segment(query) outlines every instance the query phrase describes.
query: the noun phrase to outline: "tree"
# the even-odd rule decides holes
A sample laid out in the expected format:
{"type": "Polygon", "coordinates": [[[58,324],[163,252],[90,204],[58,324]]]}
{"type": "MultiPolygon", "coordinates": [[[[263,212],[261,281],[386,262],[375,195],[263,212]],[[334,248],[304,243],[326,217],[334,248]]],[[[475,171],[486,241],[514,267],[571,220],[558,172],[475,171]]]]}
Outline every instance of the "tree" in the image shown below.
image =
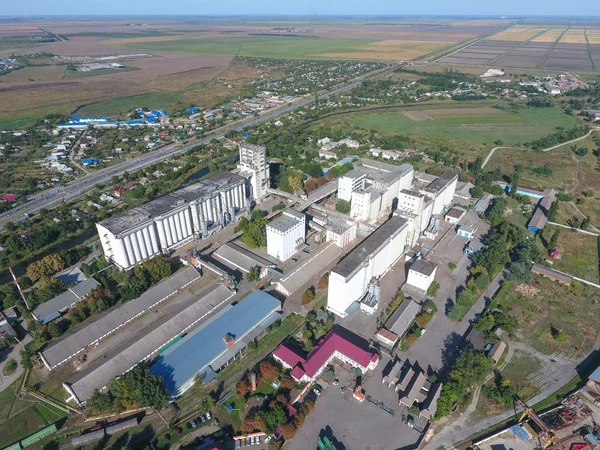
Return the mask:
{"type": "Polygon", "coordinates": [[[86,408],[92,412],[97,414],[107,412],[113,410],[113,399],[109,392],[100,392],[97,388],[90,398],[86,401],[86,408]]]}
{"type": "Polygon", "coordinates": [[[474,186],[474,187],[470,189],[470,193],[471,197],[476,198],[478,198],[482,196],[483,194],[483,189],[479,186],[474,186]]]}
{"type": "Polygon", "coordinates": [[[485,213],[486,217],[492,225],[498,225],[502,220],[507,204],[507,200],[504,198],[494,198],[490,203],[488,208],[485,213]]]}
{"type": "Polygon", "coordinates": [[[33,262],[27,267],[26,272],[27,276],[34,282],[43,277],[47,277],[55,274],[64,268],[64,262],[58,254],[51,254],[38,261],[33,262]]]}
{"type": "Polygon", "coordinates": [[[427,291],[428,296],[433,297],[435,297],[437,293],[440,288],[440,284],[438,282],[434,281],[433,281],[429,287],[427,291]]]}
{"type": "Polygon", "coordinates": [[[113,406],[118,410],[129,409],[133,407],[142,407],[149,406],[158,410],[165,408],[168,404],[168,398],[167,391],[162,382],[161,378],[150,371],[148,367],[138,366],[119,378],[111,380],[108,386],[111,394],[114,398],[113,406]]]}
{"type": "Polygon", "coordinates": [[[297,430],[297,429],[293,421],[282,426],[282,436],[285,441],[289,440],[293,438],[297,430]]]}
{"type": "Polygon", "coordinates": [[[237,383],[236,387],[238,395],[243,398],[246,398],[250,391],[250,387],[249,383],[245,380],[242,380],[237,383]]]}
{"type": "Polygon", "coordinates": [[[171,262],[166,258],[162,256],[158,256],[153,258],[145,263],[145,269],[147,270],[152,284],[156,284],[163,279],[169,277],[172,273],[172,269],[171,262]]]}
{"type": "Polygon", "coordinates": [[[260,364],[259,367],[260,374],[263,379],[270,381],[275,380],[279,375],[279,368],[274,364],[268,361],[263,360],[260,364]]]}
{"type": "Polygon", "coordinates": [[[560,236],[561,230],[556,230],[553,234],[548,244],[549,249],[553,249],[556,248],[556,245],[560,236]]]}
{"type": "Polygon", "coordinates": [[[320,279],[318,283],[318,289],[320,290],[324,290],[328,288],[329,276],[329,274],[324,274],[320,279]]]}
{"type": "Polygon", "coordinates": [[[308,305],[314,300],[315,296],[313,290],[309,288],[302,294],[301,301],[303,306],[307,306],[308,305]]]}
{"type": "Polygon", "coordinates": [[[55,339],[61,336],[62,332],[61,328],[54,322],[53,322],[48,325],[48,331],[53,339],[55,339]]]}
{"type": "Polygon", "coordinates": [[[342,199],[338,199],[336,206],[336,210],[340,212],[345,214],[349,214],[351,210],[351,203],[347,201],[342,199]]]}
{"type": "Polygon", "coordinates": [[[253,282],[258,281],[260,278],[260,274],[261,270],[259,266],[254,266],[252,267],[251,267],[248,273],[247,278],[248,281],[253,282]]]}
{"type": "Polygon", "coordinates": [[[33,366],[31,359],[32,353],[30,349],[26,346],[20,351],[21,359],[21,365],[25,368],[30,370],[33,366]]]}
{"type": "Polygon", "coordinates": [[[265,430],[268,434],[272,434],[276,429],[278,425],[285,424],[287,421],[287,415],[280,403],[275,403],[269,410],[261,413],[262,418],[265,424],[265,430]]]}
{"type": "Polygon", "coordinates": [[[583,230],[587,230],[590,224],[590,220],[589,217],[585,217],[582,222],[581,221],[580,228],[583,230]]]}

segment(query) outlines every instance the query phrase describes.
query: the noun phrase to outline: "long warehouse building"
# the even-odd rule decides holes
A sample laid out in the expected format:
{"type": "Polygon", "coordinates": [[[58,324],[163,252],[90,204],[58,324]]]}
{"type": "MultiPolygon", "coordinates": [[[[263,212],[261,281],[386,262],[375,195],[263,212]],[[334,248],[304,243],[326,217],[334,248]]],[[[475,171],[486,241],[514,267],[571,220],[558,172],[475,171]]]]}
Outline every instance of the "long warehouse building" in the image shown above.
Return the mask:
{"type": "Polygon", "coordinates": [[[163,349],[180,339],[182,335],[189,331],[201,321],[232,299],[235,294],[221,283],[217,283],[192,296],[198,299],[180,312],[144,330],[144,334],[136,336],[124,343],[113,353],[99,359],[90,366],[62,384],[64,388],[79,405],[84,404],[92,395],[96,389],[103,390],[111,380],[127,372],[143,361],[152,359],[163,349]]]}
{"type": "Polygon", "coordinates": [[[398,216],[394,216],[378,228],[354,249],[331,270],[329,279],[327,309],[340,317],[346,317],[349,309],[354,302],[360,301],[367,291],[371,279],[383,276],[404,254],[408,224],[406,220],[398,216]]]}
{"type": "Polygon", "coordinates": [[[200,276],[196,269],[188,266],[180,270],[170,277],[162,281],[145,292],[138,298],[116,306],[106,311],[50,344],[44,351],[40,352],[41,359],[48,369],[54,369],[118,330],[127,324],[196,281],[200,276]]]}
{"type": "Polygon", "coordinates": [[[128,270],[137,264],[158,254],[166,252],[196,238],[206,236],[210,228],[228,223],[236,213],[247,206],[246,179],[235,173],[226,172],[209,178],[154,200],[96,224],[101,243],[107,260],[123,270],[128,270]]]}
{"type": "Polygon", "coordinates": [[[281,301],[260,290],[253,292],[234,306],[229,305],[206,322],[169,348],[156,359],[150,370],[163,379],[163,383],[172,398],[178,397],[193,385],[198,377],[206,384],[214,379],[221,368],[241,356],[247,346],[265,333],[268,326],[280,318],[281,301]]]}

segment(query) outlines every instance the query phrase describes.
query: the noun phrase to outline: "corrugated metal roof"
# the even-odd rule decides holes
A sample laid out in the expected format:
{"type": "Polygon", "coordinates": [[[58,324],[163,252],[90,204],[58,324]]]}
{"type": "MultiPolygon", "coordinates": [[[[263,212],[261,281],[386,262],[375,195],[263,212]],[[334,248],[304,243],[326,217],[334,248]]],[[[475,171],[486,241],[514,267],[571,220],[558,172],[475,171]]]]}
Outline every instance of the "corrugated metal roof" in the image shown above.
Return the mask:
{"type": "Polygon", "coordinates": [[[199,294],[195,293],[199,300],[177,314],[150,327],[145,335],[137,335],[118,349],[116,353],[106,359],[100,360],[67,381],[80,402],[85,402],[93,393],[95,389],[100,389],[107,385],[111,379],[124,373],[146,358],[152,355],[164,345],[191,327],[211,310],[209,305],[217,305],[234,295],[221,283],[211,286],[199,294]]]}
{"type": "Polygon", "coordinates": [[[182,287],[201,277],[193,267],[185,267],[147,291],[138,298],[113,308],[103,313],[96,318],[77,328],[72,332],[53,342],[42,354],[49,365],[53,367],[120,327],[124,323],[146,311],[157,302],[174,293],[182,287]]]}
{"type": "Polygon", "coordinates": [[[23,447],[27,447],[41,440],[57,431],[56,424],[51,424],[45,428],[21,440],[20,442],[23,447]]]}
{"type": "MultiPolygon", "coordinates": [[[[244,337],[281,307],[281,302],[263,291],[255,291],[236,305],[225,310],[189,334],[159,357],[150,370],[157,375],[163,377],[163,383],[172,395],[178,395],[182,386],[209,365],[226,353],[230,354],[227,360],[234,356],[240,348],[234,348],[229,352],[227,345],[224,340],[225,335],[231,335],[236,341],[236,345],[243,341],[244,337]]],[[[217,371],[220,367],[211,367],[217,371]]],[[[242,342],[241,348],[246,345],[242,342]]]]}
{"type": "Polygon", "coordinates": [[[411,299],[405,299],[388,320],[386,323],[386,328],[400,336],[404,335],[420,310],[421,306],[411,299]]]}

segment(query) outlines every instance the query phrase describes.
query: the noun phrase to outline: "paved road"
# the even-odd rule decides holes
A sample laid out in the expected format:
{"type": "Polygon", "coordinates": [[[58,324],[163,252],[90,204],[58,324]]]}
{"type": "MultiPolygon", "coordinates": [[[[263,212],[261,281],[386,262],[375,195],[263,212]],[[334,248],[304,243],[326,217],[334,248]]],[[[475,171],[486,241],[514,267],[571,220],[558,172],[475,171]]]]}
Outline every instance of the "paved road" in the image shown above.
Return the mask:
{"type": "MultiPolygon", "coordinates": [[[[6,389],[20,377],[24,370],[23,366],[21,364],[21,356],[20,352],[22,348],[21,344],[16,344],[12,349],[10,353],[6,355],[4,360],[0,364],[0,393],[6,389]],[[2,375],[4,367],[8,362],[13,359],[16,360],[18,364],[16,371],[12,374],[8,376],[4,376],[2,375]]],[[[23,346],[32,341],[32,338],[28,333],[22,342],[23,346]]]]}
{"type": "MultiPolygon", "coordinates": [[[[72,182],[65,186],[60,186],[38,194],[25,203],[0,214],[0,231],[8,221],[21,222],[27,218],[25,214],[34,214],[43,209],[48,208],[60,202],[72,199],[92,189],[97,185],[108,182],[112,177],[121,175],[126,172],[132,172],[185,152],[199,145],[206,144],[213,139],[222,137],[231,130],[239,131],[245,128],[257,125],[311,104],[315,102],[315,96],[289,106],[283,107],[256,119],[248,118],[219,129],[209,136],[203,139],[193,141],[186,145],[182,146],[178,143],[168,145],[150,153],[128,161],[118,165],[101,170],[72,182]]],[[[354,88],[364,81],[373,77],[388,73],[407,64],[403,63],[365,75],[343,86],[318,94],[319,98],[326,98],[354,88]]]]}
{"type": "MultiPolygon", "coordinates": [[[[579,138],[574,139],[545,149],[541,150],[543,152],[547,152],[566,145],[582,140],[590,136],[594,131],[598,131],[598,127],[592,129],[585,135],[579,138]]],[[[496,150],[501,149],[511,149],[524,151],[528,151],[527,149],[523,149],[512,147],[500,146],[492,149],[482,164],[481,168],[484,168],[494,154],[496,150]]]]}

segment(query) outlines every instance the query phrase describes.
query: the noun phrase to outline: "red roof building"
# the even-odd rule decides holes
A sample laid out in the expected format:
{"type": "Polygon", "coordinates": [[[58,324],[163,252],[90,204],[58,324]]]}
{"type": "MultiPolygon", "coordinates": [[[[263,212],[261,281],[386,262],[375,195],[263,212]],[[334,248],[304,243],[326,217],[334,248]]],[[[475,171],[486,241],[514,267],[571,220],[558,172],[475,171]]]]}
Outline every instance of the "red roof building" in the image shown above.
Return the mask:
{"type": "Polygon", "coordinates": [[[305,358],[297,354],[283,344],[278,347],[273,354],[273,357],[286,368],[291,369],[291,375],[294,380],[298,382],[312,382],[320,375],[334,358],[358,368],[364,373],[375,368],[379,362],[379,358],[378,354],[367,351],[350,342],[333,331],[330,331],[323,339],[305,358]]]}
{"type": "Polygon", "coordinates": [[[551,259],[555,259],[559,257],[559,252],[557,248],[554,248],[550,251],[549,255],[551,259]]]}

